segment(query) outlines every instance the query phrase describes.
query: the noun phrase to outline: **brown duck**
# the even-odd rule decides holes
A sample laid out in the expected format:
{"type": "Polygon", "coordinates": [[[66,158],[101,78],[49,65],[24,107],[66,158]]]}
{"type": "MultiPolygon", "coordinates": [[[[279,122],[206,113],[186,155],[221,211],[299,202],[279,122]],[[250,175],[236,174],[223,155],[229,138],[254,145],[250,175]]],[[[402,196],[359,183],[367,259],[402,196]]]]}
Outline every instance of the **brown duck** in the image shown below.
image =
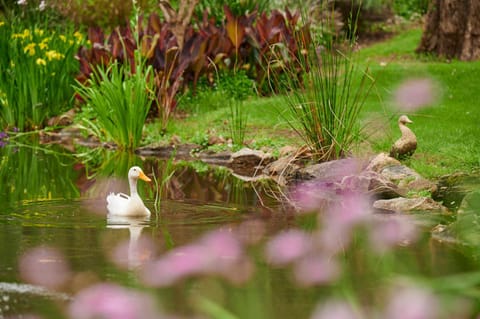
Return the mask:
{"type": "Polygon", "coordinates": [[[415,152],[417,145],[417,140],[415,135],[410,128],[407,127],[406,124],[413,123],[405,114],[399,117],[398,123],[402,136],[393,144],[390,152],[390,156],[396,158],[404,158],[411,155],[415,152]]]}

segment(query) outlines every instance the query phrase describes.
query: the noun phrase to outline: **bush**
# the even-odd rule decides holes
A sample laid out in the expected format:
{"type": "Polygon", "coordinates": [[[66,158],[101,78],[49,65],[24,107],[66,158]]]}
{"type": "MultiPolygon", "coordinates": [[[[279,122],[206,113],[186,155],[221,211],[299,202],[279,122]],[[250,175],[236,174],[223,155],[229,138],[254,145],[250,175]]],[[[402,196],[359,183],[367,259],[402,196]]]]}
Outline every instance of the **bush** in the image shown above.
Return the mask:
{"type": "Polygon", "coordinates": [[[404,17],[409,18],[416,14],[422,15],[427,13],[430,0],[404,0],[402,1],[393,1],[393,8],[396,14],[404,17]]]}

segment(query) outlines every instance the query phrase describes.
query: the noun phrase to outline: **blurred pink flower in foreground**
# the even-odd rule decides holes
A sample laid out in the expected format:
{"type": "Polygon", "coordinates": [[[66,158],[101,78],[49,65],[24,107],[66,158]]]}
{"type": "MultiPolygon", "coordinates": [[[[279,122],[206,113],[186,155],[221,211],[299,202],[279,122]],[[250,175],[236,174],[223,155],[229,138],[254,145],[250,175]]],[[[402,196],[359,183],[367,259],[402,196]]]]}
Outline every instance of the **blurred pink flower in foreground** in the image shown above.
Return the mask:
{"type": "Polygon", "coordinates": [[[266,246],[265,252],[267,260],[271,264],[280,266],[289,264],[297,260],[307,254],[313,247],[312,236],[303,231],[296,229],[291,229],[277,235],[268,242],[266,246]]]}
{"type": "Polygon", "coordinates": [[[383,252],[397,245],[404,243],[409,243],[416,240],[418,235],[417,227],[412,219],[407,216],[386,216],[386,218],[381,220],[377,220],[373,223],[369,234],[372,247],[379,252],[383,252]]]}
{"type": "Polygon", "coordinates": [[[340,267],[334,258],[328,258],[324,256],[310,256],[304,258],[296,263],[294,267],[294,275],[296,282],[302,286],[310,286],[330,283],[337,279],[341,272],[340,267]]]}
{"type": "Polygon", "coordinates": [[[404,81],[396,90],[394,96],[394,101],[397,107],[402,110],[409,111],[416,110],[416,109],[430,105],[432,105],[440,94],[439,90],[433,80],[426,78],[417,78],[404,81]]]}
{"type": "Polygon", "coordinates": [[[414,287],[404,287],[406,288],[401,288],[393,292],[391,296],[384,315],[384,318],[393,319],[430,319],[437,318],[439,314],[438,311],[440,305],[434,295],[426,290],[414,287]]]}
{"type": "Polygon", "coordinates": [[[99,284],[86,288],[78,293],[69,307],[69,315],[74,319],[94,319],[98,318],[107,319],[136,319],[140,318],[145,319],[161,318],[156,311],[153,300],[149,295],[131,290],[112,284],[99,284]]]}
{"type": "Polygon", "coordinates": [[[239,241],[232,233],[222,230],[218,230],[209,233],[204,236],[196,243],[176,248],[167,253],[159,259],[147,265],[142,273],[142,277],[145,283],[154,286],[162,287],[171,285],[184,278],[204,274],[211,274],[223,276],[235,282],[239,282],[241,278],[247,280],[252,271],[253,264],[249,263],[244,255],[243,248],[239,241]],[[237,278],[232,271],[233,269],[240,271],[237,278]]]}
{"type": "Polygon", "coordinates": [[[290,195],[293,201],[299,208],[301,212],[321,211],[337,198],[338,192],[341,187],[340,182],[347,176],[357,176],[361,171],[363,164],[361,160],[354,158],[349,158],[347,159],[343,159],[333,162],[324,163],[319,165],[328,165],[322,169],[322,178],[317,179],[305,182],[296,186],[290,195]]]}
{"type": "Polygon", "coordinates": [[[45,246],[40,246],[29,250],[20,257],[19,266],[20,276],[25,282],[53,289],[59,288],[65,284],[71,277],[71,272],[67,262],[61,252],[54,248],[45,246]]]}
{"type": "Polygon", "coordinates": [[[355,227],[359,225],[365,224],[371,221],[372,213],[370,198],[365,195],[357,193],[348,192],[338,197],[336,201],[325,213],[321,215],[322,222],[322,226],[317,235],[317,239],[325,250],[331,253],[336,253],[346,248],[349,244],[355,227]]]}
{"type": "Polygon", "coordinates": [[[323,304],[317,306],[314,312],[311,317],[311,319],[359,319],[363,317],[354,311],[354,309],[347,303],[343,301],[335,300],[330,300],[323,304]]]}

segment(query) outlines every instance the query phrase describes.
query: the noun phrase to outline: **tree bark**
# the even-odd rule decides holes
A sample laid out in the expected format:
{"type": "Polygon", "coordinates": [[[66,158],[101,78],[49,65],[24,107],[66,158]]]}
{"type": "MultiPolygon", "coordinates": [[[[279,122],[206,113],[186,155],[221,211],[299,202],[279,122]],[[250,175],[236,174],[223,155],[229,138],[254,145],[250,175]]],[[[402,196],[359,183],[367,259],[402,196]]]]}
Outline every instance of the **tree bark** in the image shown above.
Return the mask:
{"type": "Polygon", "coordinates": [[[480,1],[476,0],[432,0],[426,18],[426,23],[420,45],[417,49],[417,52],[426,53],[431,53],[448,58],[457,58],[461,60],[474,60],[480,58],[480,1]]]}

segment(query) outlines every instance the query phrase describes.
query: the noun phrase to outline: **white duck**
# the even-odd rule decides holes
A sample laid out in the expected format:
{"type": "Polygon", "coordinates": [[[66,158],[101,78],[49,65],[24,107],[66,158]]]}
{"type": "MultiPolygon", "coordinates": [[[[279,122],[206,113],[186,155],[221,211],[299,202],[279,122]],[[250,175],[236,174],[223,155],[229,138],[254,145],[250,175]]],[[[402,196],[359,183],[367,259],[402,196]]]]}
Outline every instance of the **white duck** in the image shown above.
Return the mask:
{"type": "Polygon", "coordinates": [[[411,156],[415,151],[417,147],[417,140],[415,134],[405,125],[407,124],[414,123],[405,115],[401,115],[398,121],[398,124],[402,135],[392,146],[390,153],[391,157],[399,158],[403,158],[407,156],[411,156]]]}
{"type": "Polygon", "coordinates": [[[111,193],[106,197],[107,203],[107,208],[108,212],[112,215],[127,216],[150,216],[150,211],[144,204],[137,191],[137,182],[139,178],[147,182],[152,181],[143,172],[141,168],[137,166],[134,166],[130,168],[128,175],[130,191],[130,196],[122,193],[116,193],[118,194],[111,193]]]}

